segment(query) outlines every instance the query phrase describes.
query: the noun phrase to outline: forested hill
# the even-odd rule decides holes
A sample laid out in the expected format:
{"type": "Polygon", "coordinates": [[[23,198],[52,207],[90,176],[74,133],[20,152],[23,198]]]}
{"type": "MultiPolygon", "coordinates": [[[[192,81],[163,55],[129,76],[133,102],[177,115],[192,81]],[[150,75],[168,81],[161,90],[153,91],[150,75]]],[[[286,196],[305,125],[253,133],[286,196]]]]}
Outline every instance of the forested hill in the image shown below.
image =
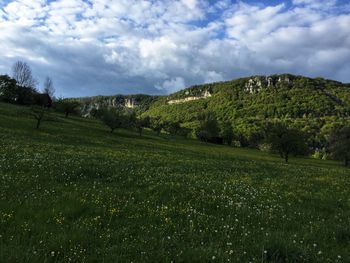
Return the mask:
{"type": "Polygon", "coordinates": [[[195,121],[199,112],[204,110],[213,112],[219,120],[230,121],[234,121],[238,119],[243,119],[290,118],[295,119],[302,118],[335,117],[346,118],[350,116],[350,84],[344,84],[340,82],[318,78],[309,78],[301,76],[296,76],[288,74],[283,75],[261,76],[256,76],[229,81],[195,86],[182,90],[167,97],[162,97],[150,106],[150,109],[143,114],[155,117],[158,116],[165,119],[179,121],[183,123],[195,121]]]}

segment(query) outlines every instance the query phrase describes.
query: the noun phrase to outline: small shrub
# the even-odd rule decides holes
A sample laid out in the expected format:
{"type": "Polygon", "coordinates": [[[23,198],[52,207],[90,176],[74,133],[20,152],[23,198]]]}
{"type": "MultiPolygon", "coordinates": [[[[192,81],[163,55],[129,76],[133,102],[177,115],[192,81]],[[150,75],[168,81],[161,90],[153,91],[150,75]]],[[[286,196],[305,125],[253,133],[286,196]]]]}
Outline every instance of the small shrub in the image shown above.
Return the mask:
{"type": "Polygon", "coordinates": [[[265,152],[270,152],[271,150],[271,144],[266,143],[262,143],[258,145],[259,150],[265,152]]]}

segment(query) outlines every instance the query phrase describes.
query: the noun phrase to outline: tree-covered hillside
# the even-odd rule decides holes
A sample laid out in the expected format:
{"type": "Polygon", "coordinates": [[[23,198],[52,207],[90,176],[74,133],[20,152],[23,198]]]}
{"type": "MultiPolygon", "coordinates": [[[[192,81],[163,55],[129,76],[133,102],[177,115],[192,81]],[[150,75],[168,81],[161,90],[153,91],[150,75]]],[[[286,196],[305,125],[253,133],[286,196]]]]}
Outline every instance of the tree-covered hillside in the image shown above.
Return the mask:
{"type": "Polygon", "coordinates": [[[183,90],[171,95],[167,98],[162,98],[150,108],[147,114],[153,116],[161,116],[165,118],[175,118],[180,121],[186,122],[195,121],[198,111],[207,110],[215,112],[219,120],[228,120],[233,121],[240,118],[291,118],[324,117],[328,116],[347,117],[350,115],[350,85],[334,81],[319,78],[313,79],[300,76],[286,75],[275,75],[268,77],[259,76],[196,86],[183,90]],[[167,102],[172,99],[186,98],[186,96],[200,96],[204,91],[208,91],[213,95],[206,99],[170,105],[167,102]]]}
{"type": "MultiPolygon", "coordinates": [[[[180,91],[165,98],[159,98],[144,115],[160,118],[164,120],[181,122],[186,127],[194,128],[198,126],[198,114],[204,111],[214,113],[219,122],[231,122],[237,134],[244,136],[246,141],[256,140],[261,137],[264,125],[267,121],[278,120],[285,122],[289,125],[305,131],[315,138],[320,133],[328,133],[333,125],[349,123],[350,109],[350,85],[320,78],[315,79],[298,76],[285,74],[269,76],[256,76],[229,81],[196,86],[180,91]],[[168,102],[174,99],[184,99],[189,96],[198,96],[198,100],[172,104],[168,102]],[[200,98],[206,91],[210,93],[212,97],[200,98]]],[[[320,138],[316,140],[325,140],[320,138]]]]}
{"type": "Polygon", "coordinates": [[[199,112],[205,110],[214,112],[219,120],[234,121],[241,119],[292,118],[292,119],[303,118],[335,117],[346,118],[350,116],[350,84],[344,84],[340,82],[318,78],[309,78],[287,74],[282,75],[262,76],[256,76],[229,81],[193,86],[167,96],[130,95],[102,96],[76,99],[82,103],[83,114],[87,112],[92,108],[97,107],[123,105],[130,100],[135,103],[134,109],[145,115],[188,123],[196,120],[199,112]],[[197,97],[199,99],[176,103],[172,104],[168,102],[197,97]],[[204,96],[207,92],[210,96],[204,96]]]}

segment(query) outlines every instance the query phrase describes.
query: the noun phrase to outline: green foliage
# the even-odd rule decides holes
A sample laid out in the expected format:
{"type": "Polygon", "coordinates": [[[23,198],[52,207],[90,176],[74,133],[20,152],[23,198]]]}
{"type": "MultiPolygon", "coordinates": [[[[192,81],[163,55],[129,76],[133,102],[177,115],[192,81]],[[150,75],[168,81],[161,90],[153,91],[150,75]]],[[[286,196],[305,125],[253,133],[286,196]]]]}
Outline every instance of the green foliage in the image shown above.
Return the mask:
{"type": "Polygon", "coordinates": [[[192,131],[191,129],[185,127],[181,127],[179,131],[178,130],[177,135],[181,136],[185,138],[188,138],[190,135],[192,131]]]}
{"type": "Polygon", "coordinates": [[[331,133],[329,139],[329,149],[333,156],[334,157],[339,160],[344,160],[345,166],[350,166],[350,126],[346,127],[343,127],[339,126],[335,128],[334,128],[331,133]]]}
{"type": "Polygon", "coordinates": [[[145,128],[149,128],[151,124],[151,122],[150,117],[146,116],[147,117],[140,117],[135,120],[135,126],[138,131],[140,136],[142,136],[143,129],[145,128]]]}
{"type": "Polygon", "coordinates": [[[290,154],[299,155],[304,155],[307,151],[306,138],[305,140],[304,134],[299,131],[295,129],[288,128],[285,124],[279,123],[273,123],[268,125],[267,130],[266,142],[271,145],[271,150],[279,153],[282,158],[284,158],[285,162],[288,162],[289,156],[290,154]]]}
{"type": "Polygon", "coordinates": [[[165,121],[172,121],[179,122],[185,127],[197,130],[199,125],[198,114],[204,111],[213,112],[220,123],[228,122],[233,124],[235,137],[241,146],[257,148],[264,140],[264,126],[267,121],[282,121],[287,123],[290,128],[298,129],[308,135],[307,143],[310,149],[316,150],[326,147],[329,134],[331,129],[327,128],[339,124],[350,124],[350,85],[334,81],[317,78],[313,79],[300,76],[295,76],[287,74],[270,76],[273,86],[269,86],[265,76],[256,76],[228,81],[189,87],[166,98],[162,97],[158,98],[142,116],[158,117],[165,121]],[[176,104],[168,104],[167,101],[171,99],[181,99],[191,96],[200,96],[205,90],[209,90],[213,97],[176,104]],[[256,85],[251,92],[247,90],[246,86],[250,79],[261,81],[261,89],[256,85]]]}
{"type": "Polygon", "coordinates": [[[80,103],[76,101],[67,99],[60,99],[54,102],[54,108],[58,111],[64,113],[66,118],[71,114],[75,114],[79,113],[79,111],[80,103]]]}
{"type": "Polygon", "coordinates": [[[35,105],[40,106],[51,107],[52,100],[48,95],[44,94],[38,93],[35,88],[17,85],[16,79],[13,79],[6,75],[0,75],[0,101],[22,105],[35,105]]]}
{"type": "Polygon", "coordinates": [[[270,152],[272,151],[271,144],[269,143],[264,142],[264,143],[259,144],[258,147],[260,151],[266,152],[270,152]]]}
{"type": "Polygon", "coordinates": [[[211,112],[203,112],[198,115],[198,119],[200,124],[196,131],[196,136],[201,140],[206,142],[210,141],[219,136],[220,130],[218,122],[215,115],[211,112]]]}
{"type": "Polygon", "coordinates": [[[126,117],[125,113],[122,108],[104,108],[106,109],[101,109],[100,112],[99,117],[103,123],[111,129],[111,134],[116,129],[124,127],[128,125],[129,125],[127,115],[126,117]]]}
{"type": "Polygon", "coordinates": [[[324,148],[322,149],[316,149],[314,153],[313,152],[312,157],[317,159],[326,160],[330,159],[329,152],[327,152],[324,148]]]}
{"type": "Polygon", "coordinates": [[[175,122],[168,121],[164,122],[164,130],[170,134],[173,135],[177,135],[181,129],[181,126],[179,122],[175,122]]]}
{"type": "Polygon", "coordinates": [[[231,145],[233,141],[234,137],[233,129],[231,123],[227,122],[224,122],[221,126],[220,136],[225,140],[223,141],[229,145],[231,145]]]}
{"type": "Polygon", "coordinates": [[[159,136],[164,126],[164,124],[160,117],[156,118],[151,118],[150,124],[150,128],[154,131],[155,131],[158,136],[159,136]]]}
{"type": "Polygon", "coordinates": [[[16,81],[8,76],[6,75],[0,75],[0,101],[8,102],[11,103],[15,103],[17,99],[17,90],[16,81]]]}

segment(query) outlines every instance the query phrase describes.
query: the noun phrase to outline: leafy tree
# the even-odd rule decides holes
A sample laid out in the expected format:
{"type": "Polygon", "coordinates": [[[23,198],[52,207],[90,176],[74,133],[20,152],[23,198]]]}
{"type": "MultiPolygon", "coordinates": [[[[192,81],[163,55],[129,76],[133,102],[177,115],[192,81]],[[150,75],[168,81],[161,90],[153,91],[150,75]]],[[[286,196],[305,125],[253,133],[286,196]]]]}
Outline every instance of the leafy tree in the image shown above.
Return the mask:
{"type": "Polygon", "coordinates": [[[180,123],[181,122],[173,121],[168,121],[163,125],[165,126],[165,130],[171,134],[172,135],[177,135],[181,128],[180,123]]]}
{"type": "Polygon", "coordinates": [[[123,128],[132,128],[136,126],[137,118],[135,111],[131,109],[122,108],[118,109],[121,110],[122,113],[124,118],[123,124],[123,128]]]}
{"type": "Polygon", "coordinates": [[[64,99],[60,99],[54,103],[54,106],[57,111],[64,113],[67,119],[70,114],[74,114],[77,113],[79,109],[80,103],[76,101],[72,101],[64,99]]]}
{"type": "Polygon", "coordinates": [[[184,127],[181,127],[177,134],[180,136],[184,136],[182,137],[187,138],[192,131],[192,129],[184,127]]]}
{"type": "Polygon", "coordinates": [[[41,103],[44,94],[40,94],[34,89],[36,88],[17,85],[17,81],[14,79],[6,75],[2,75],[1,77],[0,75],[0,100],[11,103],[14,103],[22,105],[39,105],[39,106],[44,104],[46,103],[41,103]]]}
{"type": "Polygon", "coordinates": [[[36,90],[35,89],[31,87],[17,86],[17,96],[16,103],[22,105],[31,105],[35,104],[35,95],[37,95],[38,94],[36,90]]]}
{"type": "Polygon", "coordinates": [[[221,127],[221,137],[225,140],[223,141],[229,145],[231,145],[234,137],[233,129],[231,123],[227,122],[224,122],[221,127]]]}
{"type": "Polygon", "coordinates": [[[126,118],[121,108],[110,108],[106,109],[102,109],[100,114],[100,118],[103,123],[111,129],[111,132],[112,134],[115,129],[124,127],[126,119],[126,118]]]}
{"type": "Polygon", "coordinates": [[[267,135],[266,140],[271,146],[272,151],[278,152],[283,159],[288,163],[290,153],[296,155],[301,154],[305,154],[307,150],[306,141],[304,134],[297,130],[292,128],[288,128],[285,124],[280,123],[276,123],[269,126],[267,135]]]}
{"type": "Polygon", "coordinates": [[[17,85],[24,87],[33,88],[34,88],[37,83],[32,74],[32,71],[29,65],[25,62],[21,61],[17,61],[13,66],[12,69],[12,73],[13,73],[12,77],[17,81],[17,85]]]}
{"type": "Polygon", "coordinates": [[[329,149],[332,154],[334,158],[345,161],[344,162],[345,166],[349,166],[350,164],[350,127],[345,126],[343,127],[340,126],[333,129],[329,137],[329,149]]]}
{"type": "Polygon", "coordinates": [[[10,76],[5,75],[1,75],[0,78],[0,100],[5,102],[14,103],[16,102],[17,98],[17,92],[18,92],[16,80],[9,77],[10,76]]]}
{"type": "Polygon", "coordinates": [[[238,133],[237,134],[237,140],[239,143],[240,147],[248,147],[249,145],[249,144],[248,140],[244,134],[245,133],[240,132],[238,133]]]}
{"type": "Polygon", "coordinates": [[[155,117],[157,118],[152,118],[151,121],[151,129],[156,132],[157,135],[159,136],[164,126],[164,125],[160,117],[155,117]]]}
{"type": "Polygon", "coordinates": [[[136,128],[138,131],[140,136],[142,136],[143,129],[146,128],[150,127],[150,125],[151,121],[149,116],[145,116],[147,117],[144,117],[136,119],[135,124],[136,128]]]}
{"type": "Polygon", "coordinates": [[[207,142],[216,137],[218,137],[220,131],[219,126],[217,120],[215,116],[212,112],[204,112],[206,113],[199,114],[198,118],[200,123],[199,127],[197,128],[196,133],[197,137],[201,140],[207,142]]]}
{"type": "Polygon", "coordinates": [[[46,107],[47,108],[51,108],[52,106],[52,101],[51,97],[47,94],[38,93],[34,93],[33,96],[33,104],[40,106],[46,107]]]}

